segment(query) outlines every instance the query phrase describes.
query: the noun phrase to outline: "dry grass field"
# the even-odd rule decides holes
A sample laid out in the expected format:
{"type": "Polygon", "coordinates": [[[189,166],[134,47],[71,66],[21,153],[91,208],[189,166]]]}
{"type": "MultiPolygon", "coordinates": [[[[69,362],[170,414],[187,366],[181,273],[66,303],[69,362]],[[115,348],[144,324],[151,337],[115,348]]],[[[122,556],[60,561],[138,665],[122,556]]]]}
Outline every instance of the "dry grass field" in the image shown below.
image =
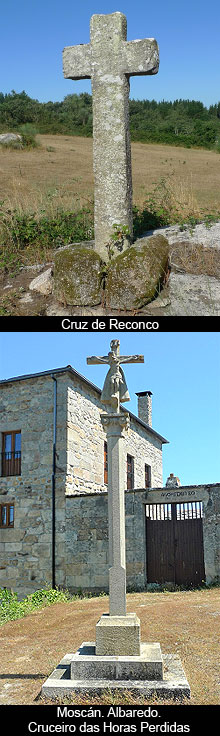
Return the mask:
{"type": "MultiPolygon", "coordinates": [[[[77,209],[93,198],[92,145],[92,139],[79,137],[59,135],[40,135],[36,137],[40,144],[39,148],[27,150],[13,150],[0,148],[0,200],[12,208],[17,207],[25,211],[39,212],[44,209],[48,213],[58,207],[77,209]]],[[[220,154],[203,149],[189,149],[157,144],[147,144],[135,142],[132,146],[133,198],[135,205],[142,206],[146,196],[163,177],[171,181],[177,200],[186,199],[199,208],[211,211],[219,207],[220,154]]]]}
{"type": "MultiPolygon", "coordinates": [[[[80,211],[79,218],[84,217],[84,233],[92,233],[94,188],[92,139],[73,136],[55,135],[37,135],[38,148],[18,150],[0,148],[0,315],[29,315],[45,315],[47,298],[35,294],[29,299],[28,285],[36,274],[19,268],[35,268],[36,264],[52,264],[55,250],[57,246],[49,236],[33,240],[30,220],[45,222],[50,230],[49,222],[57,222],[80,211]],[[16,230],[18,221],[20,229],[16,230]]],[[[132,147],[133,202],[139,209],[137,220],[142,217],[142,210],[146,213],[156,212],[156,228],[164,221],[170,224],[174,223],[202,221],[207,214],[210,220],[220,220],[219,184],[220,180],[220,154],[202,149],[189,149],[157,144],[147,144],[134,142],[132,147]]],[[[219,252],[215,249],[204,249],[202,245],[195,253],[187,242],[184,248],[175,253],[175,264],[186,272],[204,274],[219,277],[219,252]]],[[[81,229],[73,241],[85,239],[81,229]]],[[[67,233],[59,223],[57,232],[67,233]]],[[[143,229],[151,229],[151,223],[143,229]]]]}
{"type": "MultiPolygon", "coordinates": [[[[42,704],[42,700],[39,696],[42,684],[66,653],[75,651],[84,640],[93,641],[95,637],[95,626],[101,614],[108,610],[108,597],[86,599],[66,603],[59,603],[33,613],[25,618],[5,623],[0,629],[0,704],[42,704]]],[[[136,611],[141,621],[141,641],[160,641],[163,653],[174,653],[179,654],[191,688],[191,700],[183,703],[194,705],[215,705],[220,704],[219,639],[220,596],[218,588],[176,592],[127,594],[127,611],[136,611]]],[[[71,696],[71,703],[137,703],[137,699],[125,694],[112,696],[109,692],[101,698],[71,696]]],[[[145,702],[142,698],[138,698],[139,703],[145,702]]],[[[155,703],[155,698],[147,702],[155,703]]]]}

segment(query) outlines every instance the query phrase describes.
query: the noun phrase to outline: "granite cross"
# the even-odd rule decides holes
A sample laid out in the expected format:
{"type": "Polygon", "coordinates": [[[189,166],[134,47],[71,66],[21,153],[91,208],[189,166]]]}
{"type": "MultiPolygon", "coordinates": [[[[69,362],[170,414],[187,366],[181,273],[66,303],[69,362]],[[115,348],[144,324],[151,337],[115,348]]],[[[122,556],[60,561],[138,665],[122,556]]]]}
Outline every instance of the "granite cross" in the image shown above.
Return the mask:
{"type": "Polygon", "coordinates": [[[107,436],[108,458],[108,517],[109,539],[109,612],[111,616],[126,616],[126,578],[125,545],[124,473],[123,450],[123,440],[126,431],[129,427],[129,413],[120,411],[120,401],[126,401],[130,400],[123,371],[120,367],[120,363],[144,363],[144,355],[120,356],[120,340],[111,340],[111,350],[107,356],[100,357],[94,356],[87,358],[87,363],[91,365],[96,364],[108,364],[110,368],[106,377],[101,396],[101,402],[111,406],[111,412],[101,415],[102,424],[107,436]],[[113,414],[112,409],[117,410],[113,414]]]}
{"type": "Polygon", "coordinates": [[[114,224],[126,226],[125,235],[121,242],[122,249],[131,243],[133,233],[132,200],[131,153],[129,126],[129,76],[157,74],[159,64],[159,55],[157,43],[154,39],[127,41],[127,24],[125,15],[119,12],[108,15],[92,15],[90,23],[90,43],[65,48],[63,54],[64,77],[71,79],[84,79],[91,78],[93,103],[93,160],[95,187],[95,248],[104,261],[108,260],[108,246],[112,238],[114,224]]]}

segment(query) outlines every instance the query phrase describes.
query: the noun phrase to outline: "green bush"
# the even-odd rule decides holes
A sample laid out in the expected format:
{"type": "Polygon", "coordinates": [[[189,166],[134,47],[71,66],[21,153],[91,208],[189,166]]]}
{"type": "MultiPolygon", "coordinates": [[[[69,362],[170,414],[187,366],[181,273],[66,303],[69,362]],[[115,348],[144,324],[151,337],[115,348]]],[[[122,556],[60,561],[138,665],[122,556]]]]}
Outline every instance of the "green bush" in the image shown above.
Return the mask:
{"type": "Polygon", "coordinates": [[[93,235],[93,217],[91,211],[86,208],[82,208],[78,213],[66,212],[59,208],[54,216],[44,215],[37,219],[35,213],[21,213],[17,210],[2,210],[1,223],[5,237],[18,249],[22,249],[35,243],[54,248],[74,242],[91,239],[93,235]]]}
{"type": "Polygon", "coordinates": [[[48,589],[38,590],[34,593],[29,595],[21,601],[18,601],[18,596],[16,592],[12,592],[7,589],[0,589],[0,624],[4,624],[6,621],[13,620],[23,617],[40,608],[59,602],[66,602],[70,600],[70,595],[64,591],[56,589],[48,589]]]}
{"type": "Polygon", "coordinates": [[[29,123],[25,123],[19,127],[19,132],[22,136],[22,148],[35,148],[39,146],[39,144],[36,140],[36,136],[38,131],[36,129],[33,125],[29,123]]]}
{"type": "MultiPolygon", "coordinates": [[[[62,602],[66,603],[72,601],[84,598],[91,598],[95,596],[92,592],[84,593],[79,588],[78,592],[72,595],[67,591],[49,588],[37,590],[20,601],[18,601],[18,594],[5,588],[3,589],[0,588],[0,626],[10,620],[14,620],[25,617],[34,611],[54,604],[62,602]]],[[[101,591],[100,596],[104,596],[107,594],[101,591]]]]}

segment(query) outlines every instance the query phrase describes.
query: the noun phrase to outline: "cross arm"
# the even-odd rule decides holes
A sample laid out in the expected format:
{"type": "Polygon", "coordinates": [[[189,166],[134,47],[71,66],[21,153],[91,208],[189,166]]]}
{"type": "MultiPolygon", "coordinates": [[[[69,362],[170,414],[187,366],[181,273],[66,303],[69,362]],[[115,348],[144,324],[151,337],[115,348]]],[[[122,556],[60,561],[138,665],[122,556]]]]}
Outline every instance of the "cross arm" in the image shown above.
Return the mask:
{"type": "Polygon", "coordinates": [[[144,363],[144,356],[142,355],[135,355],[131,356],[120,356],[120,363],[144,363]]]}
{"type": "Polygon", "coordinates": [[[80,44],[80,45],[65,47],[63,51],[63,72],[65,78],[74,79],[86,79],[91,77],[91,49],[90,44],[80,44]]]}
{"type": "Polygon", "coordinates": [[[99,357],[97,356],[92,356],[87,358],[87,364],[90,365],[108,363],[109,358],[108,357],[108,356],[99,357]]]}
{"type": "Polygon", "coordinates": [[[129,41],[123,41],[123,51],[121,63],[124,73],[130,76],[140,75],[155,74],[158,72],[159,64],[159,48],[156,39],[148,39],[129,41]]]}

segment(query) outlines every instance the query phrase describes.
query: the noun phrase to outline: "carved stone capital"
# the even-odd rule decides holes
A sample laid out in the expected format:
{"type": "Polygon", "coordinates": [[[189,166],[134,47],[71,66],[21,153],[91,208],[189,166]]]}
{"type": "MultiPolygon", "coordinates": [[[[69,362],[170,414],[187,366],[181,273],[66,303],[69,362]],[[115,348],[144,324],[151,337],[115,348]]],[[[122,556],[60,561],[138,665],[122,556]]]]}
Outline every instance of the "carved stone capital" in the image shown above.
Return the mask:
{"type": "Polygon", "coordinates": [[[125,433],[129,430],[130,426],[130,418],[128,413],[114,413],[110,414],[101,414],[101,420],[103,428],[108,436],[125,436],[125,433]]]}

